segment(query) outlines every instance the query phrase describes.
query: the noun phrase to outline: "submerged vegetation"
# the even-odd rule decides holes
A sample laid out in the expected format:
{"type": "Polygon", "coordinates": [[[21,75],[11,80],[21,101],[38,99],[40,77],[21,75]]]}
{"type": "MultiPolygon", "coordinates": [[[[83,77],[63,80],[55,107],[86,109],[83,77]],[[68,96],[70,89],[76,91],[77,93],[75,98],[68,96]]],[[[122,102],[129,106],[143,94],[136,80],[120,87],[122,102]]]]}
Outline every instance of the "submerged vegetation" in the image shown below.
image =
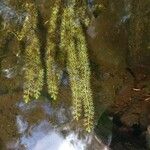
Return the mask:
{"type": "MultiPolygon", "coordinates": [[[[127,137],[127,143],[130,143],[128,135],[136,139],[138,144],[139,139],[144,139],[146,131],[149,137],[150,113],[150,102],[149,93],[150,87],[149,68],[150,48],[149,44],[150,39],[149,2],[130,0],[132,1],[120,0],[113,1],[105,0],[96,1],[72,0],[58,0],[54,1],[50,0],[44,0],[35,1],[27,0],[23,1],[17,0],[2,0],[0,3],[0,107],[0,118],[1,130],[0,143],[4,136],[11,140],[15,135],[15,120],[19,113],[14,110],[18,107],[18,100],[21,100],[21,104],[29,107],[35,103],[41,104],[46,101],[46,103],[43,107],[53,113],[50,104],[47,100],[50,99],[52,103],[57,105],[55,111],[61,119],[66,119],[60,123],[66,126],[67,122],[71,128],[81,130],[77,127],[83,126],[89,133],[94,127],[94,133],[103,135],[109,138],[108,143],[110,144],[112,136],[112,124],[115,127],[113,135],[114,143],[118,144],[123,139],[122,135],[127,137]],[[134,135],[135,130],[140,130],[139,136],[134,135]],[[27,103],[34,99],[41,99],[44,101],[34,101],[27,103]],[[74,121],[71,121],[72,117],[70,113],[70,109],[72,112],[74,121]],[[24,101],[28,104],[22,103],[22,95],[24,101]],[[65,110],[68,114],[64,117],[65,110]],[[115,134],[118,140],[120,136],[119,141],[115,139],[115,134]],[[72,107],[70,108],[70,101],[72,107]]],[[[27,119],[31,117],[34,123],[38,123],[41,117],[39,109],[34,112],[30,110],[32,114],[26,117],[27,119]]],[[[45,112],[42,117],[52,123],[60,119],[45,116],[45,112]]],[[[124,149],[124,144],[120,144],[123,145],[120,149],[124,149]]]]}
{"type": "Polygon", "coordinates": [[[31,97],[37,99],[39,96],[42,89],[43,83],[43,70],[41,65],[40,56],[40,42],[38,39],[36,31],[37,25],[37,12],[35,6],[31,4],[26,4],[26,9],[28,13],[31,12],[33,13],[29,14],[28,15],[25,19],[23,26],[20,32],[17,36],[18,36],[20,40],[26,40],[25,49],[25,63],[24,82],[24,98],[25,102],[27,102],[29,101],[31,97]]]}
{"type": "Polygon", "coordinates": [[[90,72],[88,56],[87,46],[80,20],[79,21],[79,16],[76,16],[76,10],[78,13],[78,9],[76,8],[75,1],[73,0],[71,4],[66,7],[63,12],[62,20],[61,33],[61,47],[59,47],[63,50],[66,50],[67,54],[67,69],[70,77],[70,81],[72,93],[73,103],[73,109],[74,107],[73,114],[75,119],[78,120],[81,115],[82,111],[82,105],[83,103],[84,113],[84,124],[87,128],[86,127],[87,131],[90,131],[93,125],[94,110],[93,105],[92,94],[90,84],[90,72]]]}
{"type": "Polygon", "coordinates": [[[37,32],[37,23],[38,12],[35,4],[29,3],[25,4],[25,10],[27,14],[25,17],[22,27],[17,33],[14,33],[20,42],[20,43],[24,43],[24,62],[25,66],[24,73],[24,94],[23,96],[26,103],[32,98],[38,99],[42,90],[44,82],[44,73],[45,71],[47,84],[48,92],[53,100],[57,99],[62,72],[60,65],[63,65],[58,63],[58,58],[62,56],[63,63],[67,69],[69,76],[70,86],[71,84],[72,97],[73,115],[74,119],[78,121],[83,115],[84,117],[84,125],[89,133],[93,127],[94,110],[92,94],[90,82],[90,69],[88,55],[88,49],[84,31],[84,26],[87,26],[90,21],[87,11],[86,2],[82,2],[82,6],[79,7],[78,1],[74,0],[63,4],[61,0],[56,0],[53,6],[50,10],[50,17],[46,24],[48,29],[47,36],[47,42],[45,50],[45,63],[46,69],[42,67],[41,54],[40,47],[40,43],[37,32]],[[61,22],[59,27],[58,22],[61,22]],[[60,33],[57,33],[59,29],[60,33]],[[84,112],[84,115],[81,114],[84,112]]]}

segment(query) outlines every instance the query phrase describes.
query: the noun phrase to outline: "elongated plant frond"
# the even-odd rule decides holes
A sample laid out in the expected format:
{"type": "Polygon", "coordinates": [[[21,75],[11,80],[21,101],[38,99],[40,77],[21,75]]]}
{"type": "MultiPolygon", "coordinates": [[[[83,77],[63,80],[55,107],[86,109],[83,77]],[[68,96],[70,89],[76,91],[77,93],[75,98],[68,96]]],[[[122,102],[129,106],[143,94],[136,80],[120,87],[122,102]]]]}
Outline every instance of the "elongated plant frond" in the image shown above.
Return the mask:
{"type": "MultiPolygon", "coordinates": [[[[65,57],[66,67],[69,75],[70,85],[72,93],[73,118],[78,121],[84,115],[84,125],[89,133],[92,130],[93,126],[94,110],[92,94],[90,82],[90,75],[91,77],[88,55],[88,51],[87,44],[82,25],[88,26],[90,19],[87,15],[87,10],[85,1],[74,0],[70,1],[66,1],[66,3],[62,5],[62,0],[55,0],[51,10],[50,17],[48,24],[48,29],[46,51],[45,55],[46,71],[46,75],[48,88],[48,92],[54,100],[57,99],[58,92],[59,86],[59,79],[57,61],[56,62],[57,47],[64,58],[64,52],[66,57],[65,57]],[[62,13],[61,16],[60,26],[57,25],[58,21],[60,18],[60,12],[62,13]],[[60,41],[56,39],[58,38],[57,34],[60,35],[60,41]],[[57,33],[58,29],[60,33],[57,33]],[[81,6],[79,2],[81,2],[81,6]],[[82,116],[82,112],[84,113],[82,116]]],[[[41,65],[40,56],[40,43],[36,33],[37,23],[37,11],[33,5],[28,4],[26,9],[29,14],[26,18],[21,31],[17,36],[18,36],[20,40],[26,40],[25,57],[25,63],[26,65],[24,77],[25,82],[24,85],[24,98],[27,103],[31,97],[38,98],[42,89],[43,81],[43,70],[41,65]]]]}
{"type": "Polygon", "coordinates": [[[23,25],[22,29],[19,34],[18,34],[21,40],[25,38],[26,42],[25,53],[25,63],[24,82],[24,98],[25,102],[27,102],[29,101],[31,97],[37,99],[39,96],[42,89],[43,83],[43,70],[41,65],[40,54],[40,43],[36,33],[37,23],[37,12],[35,6],[31,4],[27,4],[26,6],[28,15],[27,15],[23,25]]]}
{"type": "Polygon", "coordinates": [[[81,107],[80,91],[79,87],[80,85],[79,80],[78,63],[77,59],[75,43],[73,38],[74,34],[75,33],[73,24],[74,22],[74,5],[71,5],[71,6],[64,8],[64,10],[62,18],[61,35],[61,47],[66,49],[67,53],[67,69],[69,74],[71,87],[72,93],[73,109],[73,113],[74,119],[79,120],[79,118],[81,115],[81,111],[82,105],[81,107]],[[68,36],[65,36],[66,35],[68,36]]]}
{"type": "Polygon", "coordinates": [[[51,11],[51,13],[48,26],[49,27],[48,30],[48,35],[46,51],[46,61],[47,77],[48,87],[48,91],[53,99],[56,100],[58,93],[58,85],[59,75],[57,75],[57,68],[56,64],[57,65],[55,60],[56,50],[56,30],[57,18],[59,11],[61,2],[62,1],[59,0],[55,1],[54,6],[51,11]]]}

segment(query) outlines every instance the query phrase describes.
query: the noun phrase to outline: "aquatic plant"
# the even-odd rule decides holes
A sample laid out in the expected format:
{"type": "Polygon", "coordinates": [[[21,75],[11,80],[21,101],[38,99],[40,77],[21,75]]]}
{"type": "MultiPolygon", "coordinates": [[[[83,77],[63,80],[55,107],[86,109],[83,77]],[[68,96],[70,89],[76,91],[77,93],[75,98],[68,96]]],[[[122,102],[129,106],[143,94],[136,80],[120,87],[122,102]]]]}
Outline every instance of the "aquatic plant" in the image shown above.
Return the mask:
{"type": "Polygon", "coordinates": [[[43,72],[42,65],[40,59],[40,43],[36,32],[37,26],[37,12],[34,4],[26,4],[26,7],[27,15],[24,22],[23,26],[21,30],[17,35],[18,39],[26,41],[25,48],[25,62],[24,81],[24,98],[25,102],[27,102],[29,101],[31,97],[37,99],[39,96],[42,89],[43,83],[43,72]]]}
{"type": "Polygon", "coordinates": [[[61,48],[63,52],[65,50],[67,53],[67,69],[69,74],[71,87],[72,92],[73,104],[73,114],[75,119],[78,120],[81,115],[81,111],[82,105],[81,107],[80,86],[80,80],[78,66],[78,61],[76,47],[74,39],[75,32],[74,19],[75,18],[74,5],[67,7],[64,8],[62,17],[61,32],[61,37],[60,50],[61,48]]]}
{"type": "Polygon", "coordinates": [[[48,26],[49,26],[48,31],[47,43],[46,52],[46,63],[47,75],[48,91],[53,99],[56,100],[58,92],[58,81],[59,79],[57,75],[57,71],[55,59],[56,53],[56,45],[57,47],[56,38],[56,31],[57,17],[59,12],[60,2],[62,1],[58,0],[56,2],[55,0],[54,6],[51,11],[51,13],[48,26]]]}
{"type": "MultiPolygon", "coordinates": [[[[46,48],[45,56],[46,70],[46,74],[48,89],[49,94],[50,94],[52,99],[56,100],[57,98],[59,86],[59,76],[56,58],[58,53],[56,52],[59,47],[60,55],[65,56],[66,67],[69,75],[70,85],[71,85],[72,97],[73,115],[74,119],[78,121],[84,115],[84,125],[89,133],[93,127],[94,109],[92,95],[90,84],[90,69],[88,57],[88,50],[83,28],[82,24],[86,26],[89,24],[89,17],[90,16],[86,17],[86,3],[83,2],[83,5],[79,7],[79,1],[77,0],[68,1],[68,2],[62,5],[61,0],[56,0],[50,12],[50,17],[48,23],[47,43],[46,48]],[[61,23],[59,27],[60,33],[60,40],[58,44],[57,37],[57,27],[58,20],[60,16],[61,11],[61,23]]],[[[24,37],[26,41],[25,56],[25,65],[26,63],[24,78],[24,98],[27,103],[31,97],[38,99],[39,96],[42,89],[43,81],[43,70],[41,66],[40,55],[40,46],[38,38],[36,33],[37,25],[37,13],[34,5],[27,4],[27,10],[28,14],[23,25],[22,29],[18,35],[17,35],[21,41],[24,37]]]]}
{"type": "Polygon", "coordinates": [[[80,75],[79,75],[81,79],[81,91],[80,91],[82,95],[82,100],[84,108],[84,122],[86,127],[87,125],[87,130],[90,131],[92,126],[93,126],[94,108],[93,104],[92,93],[90,85],[90,70],[87,52],[88,51],[84,34],[82,29],[79,25],[79,27],[77,27],[76,31],[77,45],[77,49],[79,54],[78,58],[79,62],[79,71],[80,75]]]}
{"type": "Polygon", "coordinates": [[[87,53],[87,46],[86,41],[79,17],[78,9],[77,9],[75,1],[72,1],[72,3],[64,8],[62,19],[61,34],[61,41],[60,48],[65,49],[67,52],[67,69],[69,74],[72,93],[73,103],[73,113],[74,119],[79,120],[80,117],[82,113],[82,105],[83,103],[84,113],[84,124],[86,128],[87,131],[90,131],[93,125],[94,110],[93,105],[92,94],[90,86],[90,71],[88,58],[87,53]]]}
{"type": "Polygon", "coordinates": [[[87,24],[87,18],[85,17],[85,20],[81,19],[85,16],[86,10],[85,12],[85,5],[81,5],[84,7],[83,8],[82,10],[81,7],[77,7],[76,2],[77,1],[72,1],[72,3],[64,8],[63,16],[62,16],[61,37],[61,47],[62,49],[66,49],[67,53],[67,69],[69,74],[71,87],[72,91],[73,105],[73,111],[74,119],[79,120],[80,117],[82,113],[82,106],[83,104],[84,114],[84,124],[86,127],[86,131],[90,131],[93,125],[94,109],[93,105],[92,94],[90,84],[90,71],[88,57],[87,55],[88,51],[86,41],[81,23],[84,23],[80,21],[84,21],[85,24],[87,24]]]}

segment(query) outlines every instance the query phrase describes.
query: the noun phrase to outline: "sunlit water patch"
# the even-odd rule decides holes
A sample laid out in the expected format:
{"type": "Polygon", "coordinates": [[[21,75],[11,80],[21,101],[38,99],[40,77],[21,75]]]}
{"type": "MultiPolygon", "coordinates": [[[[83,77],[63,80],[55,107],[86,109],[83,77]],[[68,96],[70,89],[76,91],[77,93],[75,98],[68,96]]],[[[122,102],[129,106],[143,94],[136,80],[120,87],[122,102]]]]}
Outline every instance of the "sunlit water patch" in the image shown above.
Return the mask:
{"type": "Polygon", "coordinates": [[[72,126],[70,122],[69,113],[70,113],[63,105],[58,108],[53,108],[48,102],[44,102],[32,101],[31,103],[27,104],[21,102],[16,105],[20,108],[21,112],[20,114],[16,116],[16,123],[18,131],[20,135],[20,137],[7,144],[7,148],[9,149],[22,150],[106,150],[108,149],[95,134],[91,133],[92,134],[83,134],[82,129],[78,128],[75,130],[72,129],[72,126]],[[32,114],[32,111],[38,107],[40,107],[43,112],[43,118],[41,118],[35,123],[31,123],[27,121],[28,119],[27,114],[32,115],[34,119],[34,114],[32,114]],[[55,117],[55,123],[50,121],[47,116],[51,118],[55,117]]]}
{"type": "Polygon", "coordinates": [[[78,139],[78,135],[72,132],[68,135],[65,137],[58,131],[53,128],[51,128],[51,125],[46,121],[44,121],[40,123],[40,124],[33,127],[31,127],[30,132],[23,135],[20,139],[20,144],[25,146],[24,147],[28,150],[64,150],[84,150],[86,147],[86,140],[80,140],[78,139]]]}

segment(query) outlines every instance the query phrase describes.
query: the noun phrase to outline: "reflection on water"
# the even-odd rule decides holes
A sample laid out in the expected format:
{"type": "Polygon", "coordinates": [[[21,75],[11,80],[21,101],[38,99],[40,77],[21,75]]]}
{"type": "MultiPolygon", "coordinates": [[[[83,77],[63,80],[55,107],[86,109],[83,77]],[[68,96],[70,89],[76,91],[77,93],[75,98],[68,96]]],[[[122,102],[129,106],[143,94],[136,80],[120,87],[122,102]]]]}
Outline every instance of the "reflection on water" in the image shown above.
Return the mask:
{"type": "Polygon", "coordinates": [[[23,150],[107,150],[107,147],[103,144],[101,142],[94,134],[90,134],[86,135],[82,133],[81,129],[73,130],[70,123],[70,119],[68,114],[70,113],[67,108],[66,110],[61,104],[60,108],[54,108],[47,102],[35,101],[30,102],[32,103],[26,104],[22,102],[18,103],[17,105],[21,111],[19,115],[16,116],[16,123],[18,131],[19,135],[20,134],[19,138],[15,139],[15,140],[8,143],[7,146],[8,149],[23,150]],[[36,122],[32,123],[31,123],[26,120],[30,120],[30,116],[34,116],[33,111],[34,111],[37,109],[43,113],[43,116],[39,118],[36,122]],[[53,120],[54,117],[56,119],[53,123],[51,119],[53,120]],[[40,108],[42,110],[39,110],[39,106],[40,108]],[[48,116],[50,119],[49,121],[48,116]]]}
{"type": "Polygon", "coordinates": [[[18,132],[21,133],[25,132],[26,128],[27,130],[28,124],[21,115],[18,115],[16,118],[17,125],[18,129],[18,132]]]}
{"type": "Polygon", "coordinates": [[[55,150],[84,150],[86,145],[85,146],[85,142],[81,140],[78,140],[77,135],[73,134],[75,133],[71,133],[66,137],[64,138],[62,134],[58,131],[54,130],[56,129],[51,128],[50,124],[46,121],[44,121],[39,124],[33,127],[32,128],[30,132],[23,135],[20,140],[20,144],[25,146],[26,149],[31,150],[55,150]]]}
{"type": "Polygon", "coordinates": [[[7,69],[3,69],[2,72],[5,77],[10,79],[11,78],[15,77],[17,73],[15,70],[17,68],[11,68],[7,69]]]}

